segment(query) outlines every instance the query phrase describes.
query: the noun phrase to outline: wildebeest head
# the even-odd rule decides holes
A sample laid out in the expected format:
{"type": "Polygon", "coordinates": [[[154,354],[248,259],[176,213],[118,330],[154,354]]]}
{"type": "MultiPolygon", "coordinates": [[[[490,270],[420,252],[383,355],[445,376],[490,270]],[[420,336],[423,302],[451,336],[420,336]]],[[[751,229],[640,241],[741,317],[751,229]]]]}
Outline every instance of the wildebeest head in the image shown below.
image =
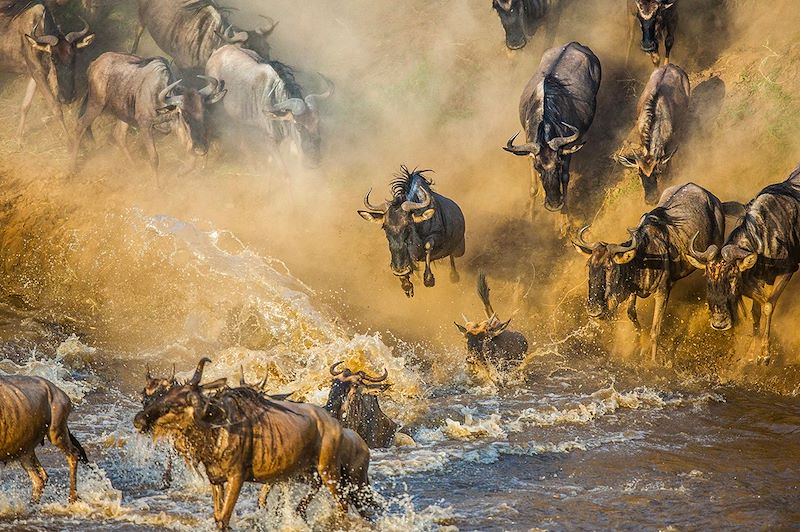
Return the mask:
{"type": "Polygon", "coordinates": [[[525,30],[525,15],[524,11],[523,0],[492,0],[492,6],[498,15],[505,32],[505,44],[511,50],[517,50],[523,48],[527,43],[527,38],[525,30]]]}
{"type": "Polygon", "coordinates": [[[658,47],[656,31],[657,22],[662,13],[674,5],[675,0],[636,0],[637,13],[636,15],[642,31],[641,49],[646,52],[656,52],[658,47]]]}
{"type": "Polygon", "coordinates": [[[432,218],[435,213],[435,208],[431,194],[423,187],[418,188],[421,201],[415,202],[398,195],[391,200],[377,206],[370,203],[369,197],[371,189],[364,198],[364,203],[368,210],[358,210],[359,215],[364,219],[381,225],[385,232],[388,241],[391,257],[390,267],[394,275],[400,277],[406,277],[412,273],[415,262],[421,254],[422,241],[418,234],[416,225],[432,218]]]}
{"type": "Polygon", "coordinates": [[[319,108],[319,102],[330,97],[336,89],[332,81],[319,74],[326,84],[326,90],[321,93],[308,95],[303,98],[291,98],[276,104],[266,113],[274,119],[291,122],[294,126],[295,140],[303,154],[305,162],[312,167],[318,166],[321,159],[321,138],[319,108]]]}
{"type": "Polygon", "coordinates": [[[172,388],[178,385],[175,375],[175,369],[173,365],[172,375],[168,378],[153,377],[150,370],[149,366],[147,366],[145,377],[145,386],[142,391],[142,404],[144,408],[157,399],[163,396],[172,388]]]}
{"type": "Polygon", "coordinates": [[[383,375],[377,377],[369,375],[363,371],[353,372],[347,368],[337,369],[344,363],[340,361],[330,366],[330,372],[333,377],[329,394],[325,409],[340,421],[347,411],[347,407],[357,394],[364,392],[377,391],[384,391],[392,385],[383,382],[388,378],[388,370],[385,369],[383,375]]]}
{"type": "Polygon", "coordinates": [[[78,51],[88,47],[95,40],[95,34],[90,32],[89,24],[84,21],[84,28],[80,31],[71,32],[64,35],[59,31],[55,34],[36,35],[39,22],[34,28],[31,35],[26,34],[25,38],[29,45],[40,54],[49,67],[48,80],[52,93],[57,96],[61,103],[71,103],[75,97],[75,67],[78,51]]]}
{"type": "Polygon", "coordinates": [[[504,322],[499,321],[496,315],[492,315],[489,319],[478,322],[465,321],[465,325],[454,323],[467,342],[467,346],[468,356],[477,360],[482,360],[486,354],[491,354],[491,343],[494,338],[504,332],[510,323],[511,319],[504,322]]]}
{"type": "Polygon", "coordinates": [[[269,61],[271,54],[271,47],[269,43],[269,38],[279,23],[269,17],[258,15],[269,22],[269,26],[260,27],[250,31],[236,30],[232,25],[228,25],[223,32],[218,34],[223,41],[228,44],[240,45],[255,52],[264,60],[269,61]]]}
{"type": "Polygon", "coordinates": [[[619,155],[616,160],[626,167],[636,169],[641,180],[645,196],[645,200],[648,204],[652,205],[657,203],[660,197],[660,191],[659,180],[666,171],[668,167],[669,162],[676,152],[677,148],[670,153],[666,153],[662,150],[658,150],[654,153],[646,151],[642,154],[635,152],[631,155],[619,155]]]}
{"type": "Polygon", "coordinates": [[[208,152],[208,135],[206,123],[206,107],[220,101],[225,95],[227,91],[224,87],[224,82],[205,76],[197,76],[208,82],[207,86],[199,90],[183,86],[179,80],[165,87],[158,96],[159,107],[157,111],[161,118],[161,123],[171,123],[177,130],[178,135],[187,150],[195,155],[202,156],[208,152]]]}
{"type": "Polygon", "coordinates": [[[717,330],[726,330],[732,328],[742,293],[742,274],[755,266],[758,258],[758,254],[734,245],[726,245],[720,251],[713,243],[703,253],[696,250],[694,244],[698,235],[696,233],[690,241],[689,252],[685,257],[689,263],[700,270],[704,270],[707,282],[707,303],[710,316],[711,327],[717,330]]]}
{"type": "Polygon", "coordinates": [[[134,426],[139,432],[167,431],[180,431],[185,429],[193,423],[204,426],[224,422],[226,415],[220,404],[204,394],[223,388],[226,384],[226,379],[222,379],[200,386],[204,365],[211,361],[207,358],[203,358],[199,362],[192,378],[185,384],[171,387],[166,393],[156,398],[146,406],[134,417],[134,426]]]}
{"type": "Polygon", "coordinates": [[[511,137],[503,149],[515,155],[531,157],[534,169],[540,175],[545,193],[545,208],[551,211],[560,211],[564,206],[564,200],[567,184],[564,180],[564,170],[565,158],[581,149],[584,143],[567,146],[575,142],[579,136],[578,129],[564,122],[562,125],[573,133],[563,137],[555,137],[546,142],[541,142],[537,139],[522,145],[515,146],[514,142],[519,133],[511,137]]]}
{"type": "Polygon", "coordinates": [[[614,312],[621,303],[629,298],[633,292],[632,281],[634,267],[631,263],[636,256],[639,245],[635,230],[628,230],[631,237],[629,241],[622,244],[610,244],[603,242],[588,243],[583,236],[590,226],[586,226],[579,231],[572,243],[579,252],[588,256],[588,282],[587,313],[594,318],[606,318],[610,313],[614,312]]]}

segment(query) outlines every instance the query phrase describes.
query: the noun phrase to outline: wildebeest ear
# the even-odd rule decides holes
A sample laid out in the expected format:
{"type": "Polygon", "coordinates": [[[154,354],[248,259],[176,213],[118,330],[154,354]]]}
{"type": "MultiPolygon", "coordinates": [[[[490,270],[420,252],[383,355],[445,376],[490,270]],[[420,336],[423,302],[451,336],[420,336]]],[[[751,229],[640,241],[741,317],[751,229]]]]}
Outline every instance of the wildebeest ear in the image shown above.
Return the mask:
{"type": "Polygon", "coordinates": [[[751,253],[738,262],[738,267],[741,272],[748,270],[755,266],[758,257],[757,253],[751,253]]]}
{"type": "Polygon", "coordinates": [[[630,168],[638,168],[638,163],[634,157],[619,154],[614,157],[615,160],[624,166],[630,168]]]}
{"type": "Polygon", "coordinates": [[[619,265],[626,264],[630,262],[635,258],[637,249],[632,249],[622,253],[618,253],[614,254],[613,259],[614,262],[619,265]]]}
{"type": "Polygon", "coordinates": [[[368,221],[375,223],[383,223],[384,217],[385,215],[382,213],[364,210],[359,210],[358,213],[362,218],[368,221]]]}
{"type": "Polygon", "coordinates": [[[431,208],[426,210],[421,214],[412,214],[412,218],[415,223],[420,223],[429,220],[433,217],[435,213],[435,209],[431,208]]]}
{"type": "Polygon", "coordinates": [[[25,34],[25,38],[32,47],[38,51],[49,54],[52,52],[52,45],[38,42],[38,41],[29,35],[25,34]]]}
{"type": "Polygon", "coordinates": [[[84,37],[76,43],[76,48],[81,49],[85,48],[91,45],[94,41],[97,34],[91,33],[84,37]]]}
{"type": "Polygon", "coordinates": [[[468,333],[467,328],[461,325],[456,322],[454,322],[454,324],[462,334],[466,335],[468,333]]]}
{"type": "Polygon", "coordinates": [[[697,269],[701,270],[705,270],[706,268],[706,264],[698,260],[690,254],[685,254],[684,257],[689,264],[690,264],[697,269]]]}
{"type": "Polygon", "coordinates": [[[561,151],[562,154],[566,155],[573,154],[580,150],[585,144],[585,142],[583,142],[575,145],[569,148],[563,149],[561,151]]]}

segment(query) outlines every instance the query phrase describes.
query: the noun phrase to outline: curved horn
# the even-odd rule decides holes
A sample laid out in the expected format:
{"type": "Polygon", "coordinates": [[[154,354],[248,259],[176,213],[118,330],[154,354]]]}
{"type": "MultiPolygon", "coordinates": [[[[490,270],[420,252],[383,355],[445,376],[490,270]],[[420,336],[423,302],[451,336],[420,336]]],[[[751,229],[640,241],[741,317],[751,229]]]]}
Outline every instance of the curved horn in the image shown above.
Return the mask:
{"type": "Polygon", "coordinates": [[[288,111],[295,115],[302,115],[308,110],[308,106],[304,100],[300,98],[291,98],[273,106],[272,110],[277,111],[288,111]]]}
{"type": "Polygon", "coordinates": [[[373,188],[370,188],[366,195],[364,199],[364,204],[368,209],[373,211],[385,213],[388,209],[388,202],[384,202],[383,204],[377,206],[370,203],[369,197],[373,188]]]}
{"type": "Polygon", "coordinates": [[[273,32],[279,23],[279,21],[276,21],[270,17],[263,15],[258,16],[268,21],[270,25],[269,27],[258,28],[254,30],[257,34],[262,36],[267,37],[273,32]]]}
{"type": "Polygon", "coordinates": [[[521,145],[516,146],[513,144],[520,132],[519,131],[509,139],[503,149],[508,152],[518,156],[539,155],[540,147],[536,142],[531,142],[521,145]]]}
{"type": "Polygon", "coordinates": [[[188,384],[192,386],[197,386],[201,380],[205,364],[211,363],[210,359],[204,356],[198,363],[194,374],[188,384]]]}
{"type": "Polygon", "coordinates": [[[146,364],[146,372],[145,376],[146,380],[151,380],[152,378],[150,367],[148,362],[148,364],[146,364]]]}
{"type": "Polygon", "coordinates": [[[228,25],[225,29],[223,34],[223,38],[227,44],[240,44],[245,42],[248,40],[248,36],[247,32],[241,31],[235,31],[232,25],[228,25]]]}
{"type": "Polygon", "coordinates": [[[329,79],[321,74],[322,73],[317,72],[317,75],[324,81],[326,85],[326,89],[324,92],[317,94],[308,94],[305,99],[308,103],[310,98],[312,102],[316,100],[323,100],[328,98],[333,95],[335,90],[335,86],[333,82],[329,79]]]}
{"type": "Polygon", "coordinates": [[[751,252],[744,249],[736,245],[728,244],[723,247],[721,251],[722,257],[726,260],[740,260],[752,254],[751,252]]]}
{"type": "Polygon", "coordinates": [[[548,145],[552,150],[557,151],[564,146],[573,142],[577,140],[580,134],[579,130],[573,126],[564,122],[560,122],[563,126],[569,129],[573,132],[571,135],[564,137],[559,137],[552,139],[548,141],[548,145]]]}
{"type": "Polygon", "coordinates": [[[620,253],[625,253],[634,249],[638,248],[638,243],[635,229],[628,229],[630,237],[630,245],[608,245],[608,249],[609,253],[613,255],[620,253]]]}
{"type": "Polygon", "coordinates": [[[43,45],[54,46],[58,44],[58,37],[51,35],[45,35],[37,36],[35,35],[40,24],[42,19],[39,19],[31,32],[31,35],[28,36],[39,44],[43,45]]]}
{"type": "Polygon", "coordinates": [[[332,376],[337,376],[343,373],[344,371],[345,370],[337,371],[338,366],[344,364],[344,361],[338,361],[331,366],[330,366],[329,370],[332,376]]]}
{"type": "Polygon", "coordinates": [[[170,377],[170,381],[173,383],[177,382],[176,381],[176,377],[175,376],[176,372],[176,368],[175,364],[173,364],[172,373],[170,377]]]}
{"type": "Polygon", "coordinates": [[[379,377],[374,377],[369,375],[363,371],[357,371],[356,374],[364,381],[376,383],[385,381],[388,377],[388,368],[384,368],[383,374],[379,377]]]}
{"type": "Polygon", "coordinates": [[[208,85],[199,91],[198,90],[199,94],[205,98],[217,93],[219,88],[220,88],[221,82],[217,79],[213,77],[202,75],[197,75],[198,78],[207,81],[208,85]]]}
{"type": "Polygon", "coordinates": [[[168,101],[168,97],[172,90],[173,90],[183,81],[180,79],[172,84],[170,84],[161,91],[158,96],[158,101],[162,102],[163,104],[167,104],[168,101]]]}
{"type": "Polygon", "coordinates": [[[89,24],[82,18],[78,17],[80,21],[84,24],[84,28],[80,31],[68,33],[65,37],[66,41],[71,44],[81,39],[86,36],[89,32],[90,28],[89,24]]]}
{"type": "Polygon", "coordinates": [[[599,242],[594,242],[590,243],[585,240],[584,237],[585,232],[590,228],[590,225],[586,225],[577,232],[576,239],[576,243],[580,246],[593,251],[595,249],[599,246],[599,242]]]}
{"type": "Polygon", "coordinates": [[[240,373],[241,371],[240,378],[240,386],[245,386],[247,385],[245,379],[245,374],[244,370],[243,365],[240,365],[240,373]]]}
{"type": "Polygon", "coordinates": [[[698,252],[695,247],[696,240],[699,235],[699,230],[691,238],[689,242],[689,253],[694,259],[702,263],[706,263],[715,258],[719,251],[716,245],[712,244],[703,252],[698,252]]]}
{"type": "Polygon", "coordinates": [[[406,212],[410,212],[414,210],[427,208],[431,205],[432,201],[432,197],[424,187],[420,187],[419,192],[422,197],[422,201],[418,202],[415,202],[408,200],[402,203],[401,209],[406,212]]]}

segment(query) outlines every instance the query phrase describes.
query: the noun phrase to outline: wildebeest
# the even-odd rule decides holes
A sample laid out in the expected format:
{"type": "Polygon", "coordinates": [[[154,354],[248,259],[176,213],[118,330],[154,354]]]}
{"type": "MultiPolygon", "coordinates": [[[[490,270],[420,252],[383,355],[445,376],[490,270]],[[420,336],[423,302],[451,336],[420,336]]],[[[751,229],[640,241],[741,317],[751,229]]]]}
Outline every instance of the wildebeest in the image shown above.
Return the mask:
{"type": "Polygon", "coordinates": [[[354,432],[345,428],[322,408],[309,404],[270,400],[250,387],[226,388],[224,379],[200,386],[204,364],[211,362],[205,357],[200,362],[192,378],[185,384],[175,387],[136,414],[134,424],[138,431],[172,436],[176,449],[194,465],[203,464],[212,488],[215,520],[219,528],[226,529],[244,482],[264,483],[293,478],[306,478],[311,484],[311,490],[297,508],[301,514],[323,483],[328,488],[337,502],[341,511],[346,512],[351,502],[362,516],[370,517],[375,508],[368,477],[369,450],[365,442],[354,432]]]}
{"type": "Polygon", "coordinates": [[[715,245],[705,245],[698,241],[688,248],[686,258],[696,267],[704,270],[707,281],[707,299],[711,327],[717,330],[726,330],[732,327],[743,296],[753,300],[752,309],[754,339],[750,352],[758,361],[770,362],[769,341],[771,321],[777,301],[800,263],[800,166],[783,182],[767,186],[747,204],[742,221],[730,234],[721,249],[715,245]]]}
{"type": "Polygon", "coordinates": [[[555,0],[492,0],[492,7],[498,15],[505,32],[505,43],[508,49],[517,50],[524,47],[555,0]]]}
{"type": "MultiPolygon", "coordinates": [[[[656,208],[643,215],[637,228],[629,230],[631,239],[621,244],[587,243],[583,236],[588,227],[584,227],[573,242],[578,251],[589,256],[587,312],[593,318],[605,318],[623,302],[627,302],[627,314],[639,334],[641,329],[636,312],[636,298],[656,297],[650,337],[650,354],[652,361],[656,360],[658,338],[671,289],[676,282],[695,271],[694,263],[686,258],[693,235],[700,246],[718,245],[723,241],[725,226],[725,211],[737,212],[738,204],[723,204],[715,195],[695,184],[689,183],[665,190],[656,208]]],[[[642,356],[646,353],[645,344],[642,340],[642,356]]]]}
{"type": "Polygon", "coordinates": [[[206,106],[216,103],[225,96],[224,84],[213,78],[206,78],[208,85],[200,90],[185,87],[178,81],[173,80],[167,61],[163,58],[143,58],[126,54],[108,52],[103,54],[90,65],[88,72],[89,88],[84,105],[84,109],[79,119],[72,164],[76,166],[81,138],[101,113],[108,111],[118,120],[113,136],[128,160],[134,163],[125,143],[129,126],[137,127],[141,132],[152,170],[158,180],[159,160],[154,137],[155,129],[165,133],[174,129],[189,153],[195,156],[204,156],[208,149],[207,129],[205,120],[206,106]]]}
{"type": "Polygon", "coordinates": [[[494,365],[502,361],[521,361],[528,349],[528,341],[522,333],[507,330],[511,319],[504,322],[500,321],[490,302],[490,290],[485,276],[482,272],[478,277],[477,290],[478,294],[484,306],[486,319],[478,322],[466,322],[464,326],[455,323],[456,327],[465,337],[467,345],[468,362],[472,364],[489,364],[494,365]]]}
{"type": "Polygon", "coordinates": [[[455,258],[463,256],[465,251],[465,221],[462,211],[453,200],[432,191],[432,182],[423,175],[430,170],[410,170],[405,166],[401,166],[401,172],[391,184],[394,197],[380,205],[371,204],[369,198],[371,190],[365,195],[364,204],[368,210],[359,210],[358,214],[364,219],[381,225],[387,236],[391,258],[390,267],[394,275],[400,278],[403,289],[408,297],[413,297],[414,289],[410,277],[418,261],[425,260],[424,285],[429,288],[435,285],[435,278],[430,267],[432,261],[449,257],[451,268],[450,276],[452,282],[458,282],[459,276],[455,266],[455,258]]]}
{"type": "Polygon", "coordinates": [[[620,155],[618,161],[627,167],[637,169],[644,189],[645,199],[648,204],[655,204],[659,197],[659,180],[665,173],[669,162],[677,150],[681,137],[684,132],[689,112],[690,82],[685,72],[679,67],[669,63],[654,70],[638,102],[638,114],[637,127],[642,151],[629,155],[620,155]]]}
{"type": "Polygon", "coordinates": [[[551,211],[565,211],[571,158],[586,143],[582,140],[593,122],[596,108],[596,97],[601,81],[601,68],[599,60],[590,49],[576,42],[572,42],[563,46],[549,49],[544,54],[538,69],[525,87],[520,100],[520,121],[525,132],[528,143],[517,146],[512,145],[518,134],[509,139],[504,149],[514,155],[532,157],[531,208],[538,190],[534,169],[541,178],[545,192],[545,208],[551,211]]]}
{"type": "Polygon", "coordinates": [[[343,426],[353,430],[361,436],[370,448],[385,448],[391,446],[398,428],[397,424],[393,421],[381,410],[378,399],[375,393],[384,391],[392,385],[383,382],[389,377],[386,369],[383,375],[377,377],[369,375],[363,371],[353,372],[347,368],[337,369],[344,363],[340,361],[330,366],[330,372],[333,377],[327,403],[324,408],[341,422],[343,426]]]}
{"type": "Polygon", "coordinates": [[[32,483],[32,499],[36,504],[40,501],[48,476],[35,454],[35,448],[44,442],[45,437],[65,454],[69,467],[70,482],[69,503],[77,501],[77,464],[79,460],[88,464],[88,459],[82,446],[69,430],[67,423],[72,407],[69,397],[60,389],[46,379],[39,377],[0,375],[0,463],[18,461],[28,474],[32,483]]]}
{"type": "Polygon", "coordinates": [[[140,26],[131,50],[132,55],[137,52],[139,41],[146,28],[158,46],[173,58],[177,67],[182,70],[201,71],[205,69],[206,64],[212,53],[223,45],[234,44],[248,47],[267,61],[270,57],[270,48],[267,39],[278,24],[269,19],[270,26],[250,31],[242,31],[232,27],[224,14],[225,9],[220,7],[212,0],[138,0],[140,26]]]}
{"type": "Polygon", "coordinates": [[[661,62],[660,49],[660,41],[663,40],[665,53],[664,64],[669,63],[670,52],[673,46],[678,22],[678,13],[675,4],[678,0],[628,0],[629,11],[632,19],[629,26],[629,35],[628,54],[632,45],[635,31],[634,26],[634,20],[638,22],[642,33],[641,48],[644,52],[650,54],[653,64],[657,66],[661,62]]]}
{"type": "Polygon", "coordinates": [[[279,147],[284,141],[289,140],[310,167],[317,166],[321,159],[321,137],[319,111],[319,102],[333,95],[334,85],[325,78],[326,88],[323,92],[304,95],[304,90],[296,80],[293,69],[278,61],[266,61],[253,51],[229,44],[216,50],[211,56],[206,67],[206,75],[225,80],[229,93],[222,106],[226,115],[233,123],[250,131],[265,141],[260,149],[280,161],[279,147]]]}
{"type": "MultiPolygon", "coordinates": [[[[175,377],[175,367],[173,366],[172,375],[168,378],[154,377],[151,373],[149,366],[147,366],[145,377],[145,386],[141,393],[141,404],[144,409],[158,399],[164,396],[170,389],[179,385],[178,381],[175,377]]],[[[167,462],[165,466],[165,470],[162,476],[162,487],[167,488],[171,486],[173,465],[173,457],[170,452],[167,456],[167,462]]]]}
{"type": "Polygon", "coordinates": [[[37,88],[64,129],[68,139],[72,136],[64,121],[62,105],[73,101],[75,97],[75,67],[78,51],[90,45],[95,37],[86,23],[82,30],[63,34],[55,22],[52,15],[41,1],[31,0],[0,0],[0,71],[23,75],[30,78],[23,100],[17,133],[18,141],[22,141],[26,118],[37,88]]]}

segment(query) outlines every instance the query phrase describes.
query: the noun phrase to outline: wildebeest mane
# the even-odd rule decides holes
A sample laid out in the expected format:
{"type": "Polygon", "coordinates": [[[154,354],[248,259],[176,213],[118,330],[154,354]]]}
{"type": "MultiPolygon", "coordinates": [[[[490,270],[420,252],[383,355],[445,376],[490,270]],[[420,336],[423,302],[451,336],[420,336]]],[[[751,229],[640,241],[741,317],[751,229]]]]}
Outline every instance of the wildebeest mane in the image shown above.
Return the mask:
{"type": "Polygon", "coordinates": [[[549,74],[543,78],[543,112],[541,139],[547,142],[557,137],[562,136],[561,131],[565,134],[569,133],[561,123],[573,123],[576,110],[574,96],[565,82],[549,74]]]}
{"type": "Polygon", "coordinates": [[[433,171],[429,169],[418,170],[420,169],[409,170],[407,166],[401,164],[401,171],[395,175],[390,185],[393,193],[393,198],[398,199],[412,199],[407,197],[415,184],[415,180],[420,180],[430,187],[434,182],[423,174],[433,171]]]}
{"type": "Polygon", "coordinates": [[[656,109],[658,104],[658,100],[660,96],[660,89],[653,93],[644,106],[644,120],[642,124],[642,142],[644,146],[649,148],[652,141],[652,132],[656,115],[656,109]]]}
{"type": "Polygon", "coordinates": [[[249,387],[239,387],[235,388],[225,388],[218,393],[214,398],[220,400],[231,399],[241,408],[245,402],[253,403],[268,410],[275,410],[294,414],[293,411],[281,405],[277,402],[270,399],[263,394],[249,387]]]}
{"type": "Polygon", "coordinates": [[[271,66],[283,82],[289,97],[292,98],[303,98],[303,93],[302,88],[296,80],[295,70],[290,66],[275,60],[269,61],[264,61],[263,59],[260,61],[271,66]]]}

